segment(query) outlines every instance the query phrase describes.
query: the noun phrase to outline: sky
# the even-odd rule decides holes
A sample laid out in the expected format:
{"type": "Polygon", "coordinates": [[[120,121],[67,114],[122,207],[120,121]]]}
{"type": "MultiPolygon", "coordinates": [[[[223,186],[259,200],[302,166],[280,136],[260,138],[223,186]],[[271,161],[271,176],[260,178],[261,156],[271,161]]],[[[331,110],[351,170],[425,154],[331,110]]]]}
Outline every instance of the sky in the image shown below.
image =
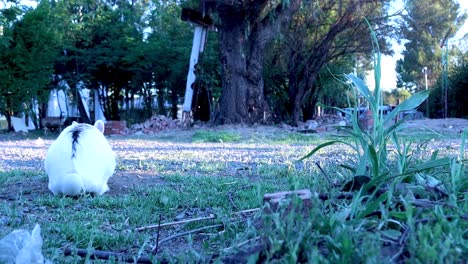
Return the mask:
{"type": "MultiPolygon", "coordinates": [[[[396,41],[392,41],[393,45],[394,55],[392,56],[382,56],[381,59],[381,80],[380,85],[381,89],[386,90],[391,90],[396,88],[396,81],[397,81],[395,68],[397,60],[402,58],[401,54],[404,48],[404,45],[398,45],[396,41]]],[[[468,33],[468,21],[466,21],[462,27],[453,38],[449,39],[449,44],[461,39],[464,35],[468,33]]],[[[368,84],[369,88],[373,90],[375,83],[372,70],[366,75],[366,83],[368,84]]],[[[395,0],[389,13],[392,13],[403,8],[403,0],[395,0]]],[[[456,0],[460,5],[460,12],[468,12],[468,1],[464,0],[456,0]]],[[[464,44],[468,46],[468,43],[464,44]]]]}

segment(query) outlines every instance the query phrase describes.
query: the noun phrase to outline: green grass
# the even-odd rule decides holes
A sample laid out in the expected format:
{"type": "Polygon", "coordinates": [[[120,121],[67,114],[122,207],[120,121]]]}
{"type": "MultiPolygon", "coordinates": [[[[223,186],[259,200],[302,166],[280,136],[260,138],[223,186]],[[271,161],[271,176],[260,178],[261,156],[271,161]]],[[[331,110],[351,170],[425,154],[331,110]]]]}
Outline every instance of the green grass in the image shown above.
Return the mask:
{"type": "MultiPolygon", "coordinates": [[[[289,152],[281,153],[283,159],[274,159],[238,167],[225,162],[202,160],[192,153],[163,157],[152,155],[122,159],[116,178],[121,173],[155,173],[158,177],[155,183],[145,183],[135,176],[134,184],[124,191],[97,197],[87,195],[77,198],[55,197],[47,189],[47,177],[44,172],[22,171],[0,171],[0,238],[17,229],[31,230],[37,222],[41,226],[44,243],[42,252],[46,258],[56,263],[84,263],[84,257],[63,255],[63,248],[81,248],[124,253],[133,256],[150,256],[158,235],[157,228],[138,232],[135,228],[163,223],[216,215],[216,219],[207,220],[161,228],[159,232],[160,240],[179,233],[218,224],[223,226],[207,229],[200,233],[182,236],[163,243],[155,258],[188,263],[207,263],[212,257],[215,263],[236,259],[237,263],[251,261],[285,263],[305,262],[316,263],[390,263],[401,261],[412,263],[463,263],[467,250],[468,231],[466,192],[467,172],[464,168],[466,161],[464,150],[452,149],[438,155],[451,157],[451,164],[425,171],[420,175],[438,177],[447,193],[446,197],[423,183],[408,182],[398,177],[382,186],[386,191],[386,195],[365,194],[358,192],[350,193],[352,199],[340,199],[342,185],[354,177],[335,160],[353,159],[354,153],[341,147],[332,151],[322,150],[314,155],[331,155],[329,161],[320,163],[331,182],[315,167],[313,158],[299,163],[289,152]],[[304,211],[300,202],[293,200],[282,205],[278,211],[267,213],[269,207],[263,203],[263,194],[294,189],[310,189],[313,194],[327,194],[331,199],[325,200],[313,195],[309,209],[304,211]],[[253,208],[261,208],[257,213],[234,216],[234,212],[253,208]],[[414,204],[414,198],[432,202],[423,206],[414,204]]],[[[260,138],[256,143],[279,146],[301,144],[310,144],[295,136],[288,144],[283,139],[291,138],[289,131],[260,138]]],[[[431,157],[432,148],[422,145],[407,153],[409,167],[423,164],[431,157]]],[[[251,138],[244,136],[228,146],[233,147],[250,146],[250,139],[259,135],[254,133],[251,138]]],[[[397,170],[396,163],[398,156],[388,155],[390,168],[397,170]]],[[[128,140],[129,145],[146,146],[145,139],[128,140]]],[[[309,140],[317,145],[335,137],[322,137],[309,140]]],[[[119,260],[109,261],[93,261],[97,263],[123,263],[119,260]]],[[[181,144],[188,144],[184,138],[181,144]]],[[[214,134],[209,130],[204,134],[214,134]]]]}
{"type": "Polygon", "coordinates": [[[210,131],[198,130],[200,131],[196,131],[192,137],[192,142],[198,143],[203,142],[220,143],[227,142],[225,143],[232,142],[237,142],[241,139],[241,135],[240,134],[233,131],[210,131]]]}

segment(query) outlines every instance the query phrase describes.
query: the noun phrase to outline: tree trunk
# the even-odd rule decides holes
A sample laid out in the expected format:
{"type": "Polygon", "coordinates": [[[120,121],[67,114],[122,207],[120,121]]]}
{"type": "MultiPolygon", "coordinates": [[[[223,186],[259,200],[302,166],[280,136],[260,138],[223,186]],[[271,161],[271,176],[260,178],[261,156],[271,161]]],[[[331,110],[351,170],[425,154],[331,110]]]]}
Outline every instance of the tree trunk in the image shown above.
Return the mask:
{"type": "Polygon", "coordinates": [[[264,48],[267,43],[274,38],[280,27],[285,21],[289,21],[292,15],[298,8],[301,1],[295,0],[286,5],[281,3],[273,7],[269,6],[268,1],[217,1],[217,11],[221,21],[219,28],[220,53],[222,69],[222,92],[218,110],[214,120],[215,124],[238,123],[251,123],[264,122],[269,115],[269,107],[264,95],[264,80],[262,74],[263,70],[264,48]],[[271,8],[267,12],[271,15],[261,16],[267,8],[271,8]]]}
{"type": "Polygon", "coordinates": [[[220,101],[220,110],[217,114],[215,122],[220,124],[229,123],[249,123],[261,121],[259,114],[263,111],[267,104],[263,96],[263,78],[261,75],[261,67],[251,67],[255,65],[261,65],[261,62],[252,60],[258,60],[263,58],[262,54],[257,54],[252,59],[249,50],[249,41],[243,37],[244,33],[245,23],[238,23],[244,19],[238,9],[232,12],[226,12],[223,16],[222,28],[219,35],[220,41],[220,51],[222,70],[222,86],[223,88],[220,101]],[[249,79],[249,74],[255,78],[249,79]]]}
{"type": "Polygon", "coordinates": [[[171,89],[171,115],[172,119],[177,119],[178,109],[177,105],[178,101],[178,96],[176,86],[172,86],[171,89]]]}
{"type": "Polygon", "coordinates": [[[166,116],[167,114],[165,107],[165,89],[163,85],[161,84],[159,88],[157,90],[158,111],[158,114],[161,115],[166,116]]]}
{"type": "Polygon", "coordinates": [[[7,132],[11,132],[14,131],[14,130],[11,119],[11,115],[9,111],[5,111],[4,114],[6,118],[7,124],[7,132]]]}

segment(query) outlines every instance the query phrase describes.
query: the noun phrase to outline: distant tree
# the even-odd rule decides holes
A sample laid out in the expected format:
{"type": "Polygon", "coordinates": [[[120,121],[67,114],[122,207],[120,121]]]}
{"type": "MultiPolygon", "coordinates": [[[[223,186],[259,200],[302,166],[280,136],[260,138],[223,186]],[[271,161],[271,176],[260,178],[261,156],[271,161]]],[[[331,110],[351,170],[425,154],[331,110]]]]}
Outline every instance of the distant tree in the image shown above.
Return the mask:
{"type": "Polygon", "coordinates": [[[391,105],[396,105],[402,102],[407,99],[411,96],[411,93],[407,90],[399,88],[388,91],[384,91],[383,96],[384,104],[391,105]]]}
{"type": "Polygon", "coordinates": [[[171,103],[170,115],[173,119],[177,118],[179,99],[184,93],[192,40],[193,33],[192,28],[189,24],[180,19],[181,9],[180,4],[175,1],[157,2],[149,20],[149,24],[151,31],[146,41],[151,50],[149,54],[151,60],[149,69],[152,74],[152,80],[147,87],[158,94],[151,95],[157,97],[158,105],[158,114],[167,115],[166,103],[171,103]]]}
{"type": "Polygon", "coordinates": [[[369,20],[380,40],[381,52],[389,53],[386,37],[390,35],[392,30],[387,13],[389,1],[313,1],[311,2],[304,2],[300,10],[294,14],[293,18],[277,39],[277,52],[283,55],[273,55],[286,61],[280,64],[283,68],[281,75],[285,78],[286,90],[279,94],[284,94],[287,98],[281,106],[283,114],[279,119],[295,124],[300,121],[313,117],[317,101],[339,103],[346,99],[346,88],[334,80],[326,80],[330,78],[337,78],[330,75],[329,68],[344,70],[342,72],[332,71],[336,74],[351,72],[354,68],[359,71],[363,70],[368,67],[367,59],[372,49],[369,29],[364,18],[369,20]]]}
{"type": "Polygon", "coordinates": [[[145,24],[143,20],[145,10],[148,6],[148,1],[117,1],[113,2],[99,1],[74,0],[70,1],[59,1],[58,5],[64,20],[64,31],[69,38],[63,42],[63,54],[57,61],[56,70],[69,84],[74,92],[79,82],[83,82],[95,92],[99,94],[99,102],[103,108],[105,117],[110,120],[120,120],[120,102],[128,103],[133,86],[132,81],[134,74],[132,70],[134,63],[131,59],[138,59],[130,53],[139,49],[135,47],[141,47],[143,39],[145,24]]]}
{"type": "Polygon", "coordinates": [[[437,0],[431,1],[431,4],[421,4],[421,1],[413,0],[405,1],[405,7],[406,13],[403,17],[401,31],[400,30],[401,38],[407,40],[403,54],[403,58],[398,61],[396,66],[397,76],[397,86],[401,88],[405,88],[414,92],[425,88],[424,74],[421,70],[426,66],[429,70],[429,86],[435,83],[436,79],[440,76],[441,68],[441,51],[440,44],[445,35],[450,31],[448,37],[452,37],[457,31],[466,19],[466,14],[459,14],[459,4],[453,0],[437,0]]]}
{"type": "MultiPolygon", "coordinates": [[[[453,58],[449,74],[448,101],[448,117],[468,118],[468,108],[465,106],[468,102],[468,62],[466,59],[468,55],[468,51],[460,52],[457,56],[453,58]]],[[[431,93],[429,104],[431,117],[443,117],[442,112],[444,107],[441,99],[442,90],[441,79],[439,78],[436,82],[431,93]]]]}
{"type": "MultiPolygon", "coordinates": [[[[468,102],[468,61],[463,64],[458,64],[451,72],[449,78],[449,82],[448,107],[448,113],[449,117],[468,118],[468,108],[466,105],[468,102]]],[[[466,56],[468,52],[465,52],[465,56],[466,56]]]]}
{"type": "MultiPolygon", "coordinates": [[[[30,10],[25,13],[20,21],[11,21],[12,16],[8,19],[11,26],[4,25],[2,38],[4,47],[0,49],[0,95],[0,110],[7,118],[9,131],[13,129],[11,123],[11,117],[18,112],[23,111],[27,113],[31,110],[33,101],[40,103],[47,102],[49,94],[49,84],[51,84],[54,67],[54,61],[58,53],[58,36],[57,32],[53,26],[55,23],[53,14],[51,12],[50,4],[46,1],[42,1],[35,10],[30,10]]],[[[9,10],[10,14],[15,14],[19,15],[19,10],[14,8],[9,10]]]]}

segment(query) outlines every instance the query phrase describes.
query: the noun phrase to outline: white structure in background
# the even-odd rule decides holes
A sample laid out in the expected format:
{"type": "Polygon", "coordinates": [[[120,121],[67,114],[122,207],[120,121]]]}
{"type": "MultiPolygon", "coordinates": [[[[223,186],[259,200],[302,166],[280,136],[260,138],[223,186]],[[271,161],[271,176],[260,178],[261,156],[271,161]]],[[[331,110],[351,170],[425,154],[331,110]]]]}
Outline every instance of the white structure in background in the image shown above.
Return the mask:
{"type": "Polygon", "coordinates": [[[193,41],[191,54],[190,58],[188,75],[187,79],[185,97],[184,96],[183,112],[191,112],[193,93],[192,85],[195,81],[196,77],[195,71],[196,69],[196,65],[198,61],[199,53],[203,52],[207,31],[207,27],[197,26],[195,28],[193,41]]]}
{"type": "Polygon", "coordinates": [[[49,98],[47,110],[47,117],[60,117],[65,118],[69,116],[69,110],[68,112],[69,106],[68,99],[63,90],[59,90],[55,89],[51,91],[49,98]]]}
{"type": "Polygon", "coordinates": [[[212,25],[212,19],[205,13],[208,9],[207,3],[205,1],[201,1],[200,8],[201,12],[193,9],[183,8],[181,18],[183,21],[187,21],[193,23],[195,27],[191,53],[189,64],[189,69],[187,79],[185,95],[184,99],[183,108],[182,122],[188,124],[191,120],[191,116],[193,93],[192,85],[195,81],[196,77],[196,67],[198,60],[199,54],[203,52],[205,44],[207,37],[208,28],[212,25]]]}
{"type": "MultiPolygon", "coordinates": [[[[101,120],[105,122],[106,120],[105,116],[104,115],[102,107],[99,99],[99,95],[97,91],[95,89],[94,94],[94,116],[95,120],[101,120]]],[[[88,98],[89,96],[89,89],[87,89],[88,91],[88,98]]]]}
{"type": "MultiPolygon", "coordinates": [[[[60,117],[64,118],[71,117],[76,117],[80,116],[79,110],[76,105],[72,105],[69,99],[64,90],[53,90],[51,93],[48,104],[47,117],[60,117]]],[[[78,83],[78,90],[86,113],[90,118],[90,106],[94,102],[94,119],[99,120],[106,121],[101,104],[100,104],[98,92],[94,90],[94,97],[90,98],[91,90],[84,86],[83,82],[78,83]]],[[[61,81],[59,85],[65,88],[65,90],[69,90],[69,86],[65,81],[61,81]]]]}
{"type": "Polygon", "coordinates": [[[11,119],[12,125],[16,133],[17,132],[27,132],[30,130],[35,130],[36,128],[33,123],[32,119],[29,116],[29,121],[27,126],[26,124],[25,117],[24,113],[22,118],[15,117],[11,117],[11,119]]]}
{"type": "MultiPolygon", "coordinates": [[[[66,93],[70,88],[66,81],[63,80],[58,84],[65,89],[55,89],[51,91],[49,98],[46,116],[49,117],[56,117],[60,118],[64,121],[67,117],[79,117],[80,113],[76,105],[71,103],[66,93]]],[[[78,90],[87,116],[90,117],[90,105],[94,102],[94,116],[95,120],[99,120],[106,121],[101,104],[100,105],[98,93],[94,91],[94,98],[90,97],[91,90],[86,88],[82,81],[78,85],[78,90]]],[[[36,129],[36,128],[31,118],[26,122],[26,115],[23,113],[21,118],[17,117],[13,117],[11,118],[13,129],[17,132],[21,131],[25,132],[36,129]]],[[[36,118],[39,119],[38,112],[38,106],[37,102],[34,102],[34,113],[36,113],[36,118]]],[[[0,120],[2,123],[6,123],[6,118],[0,115],[0,120]]],[[[7,129],[2,125],[0,129],[7,129]]]]}

